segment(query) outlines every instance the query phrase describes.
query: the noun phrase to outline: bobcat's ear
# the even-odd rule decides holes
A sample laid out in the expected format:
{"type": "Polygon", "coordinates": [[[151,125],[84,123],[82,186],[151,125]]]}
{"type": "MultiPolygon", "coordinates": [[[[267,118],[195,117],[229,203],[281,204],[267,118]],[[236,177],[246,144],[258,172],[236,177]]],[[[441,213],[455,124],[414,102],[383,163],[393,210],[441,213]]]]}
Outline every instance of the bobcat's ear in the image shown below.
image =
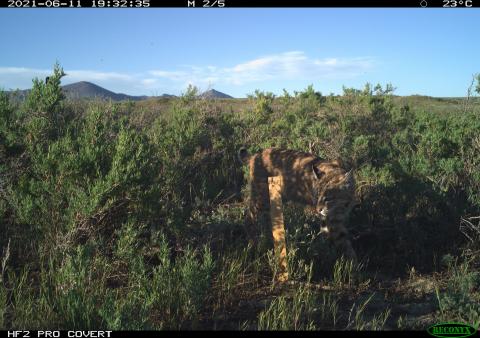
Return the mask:
{"type": "Polygon", "coordinates": [[[324,172],[317,166],[313,164],[312,167],[312,171],[314,175],[315,179],[319,180],[324,174],[324,172]]]}
{"type": "Polygon", "coordinates": [[[338,158],[336,159],[331,162],[333,166],[334,165],[341,167],[344,167],[344,163],[342,159],[340,158],[338,158]]]}

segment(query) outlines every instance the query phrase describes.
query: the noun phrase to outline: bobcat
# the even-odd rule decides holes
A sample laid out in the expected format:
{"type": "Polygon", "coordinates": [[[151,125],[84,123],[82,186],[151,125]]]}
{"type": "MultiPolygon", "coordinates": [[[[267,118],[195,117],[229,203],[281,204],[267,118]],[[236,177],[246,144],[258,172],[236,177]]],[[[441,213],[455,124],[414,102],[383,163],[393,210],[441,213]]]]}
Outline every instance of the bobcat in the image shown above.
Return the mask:
{"type": "Polygon", "coordinates": [[[269,148],[255,154],[250,155],[245,148],[241,148],[237,154],[242,163],[249,165],[250,198],[246,221],[248,230],[262,218],[262,221],[268,219],[269,203],[268,177],[282,175],[283,181],[282,200],[290,201],[313,207],[327,226],[321,230],[327,233],[336,246],[343,250],[346,257],[356,260],[356,255],[348,238],[348,232],[345,225],[351,210],[355,204],[355,183],[352,171],[346,171],[340,160],[328,161],[309,153],[292,150],[276,148],[269,148]]]}

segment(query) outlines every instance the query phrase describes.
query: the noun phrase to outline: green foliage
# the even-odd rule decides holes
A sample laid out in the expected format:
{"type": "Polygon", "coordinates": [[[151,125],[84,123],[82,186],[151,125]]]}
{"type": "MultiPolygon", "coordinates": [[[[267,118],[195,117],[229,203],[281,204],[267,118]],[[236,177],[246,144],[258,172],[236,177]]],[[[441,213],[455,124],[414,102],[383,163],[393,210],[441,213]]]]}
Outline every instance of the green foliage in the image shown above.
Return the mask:
{"type": "Polygon", "coordinates": [[[295,97],[297,101],[297,108],[302,115],[317,111],[325,102],[326,100],[320,92],[314,90],[313,85],[309,85],[304,91],[299,92],[295,92],[295,97]]]}
{"type": "MultiPolygon", "coordinates": [[[[368,268],[396,274],[408,265],[428,271],[441,255],[454,251],[464,244],[458,230],[458,220],[464,215],[478,215],[480,204],[480,118],[475,110],[431,112],[407,105],[392,95],[393,86],[366,85],[364,89],[344,88],[343,96],[324,96],[309,85],[305,90],[277,98],[272,93],[257,91],[238,109],[238,102],[197,100],[197,88],[190,86],[182,98],[164,101],[117,103],[96,101],[80,103],[65,101],[59,84],[65,73],[57,63],[48,82],[33,80],[33,88],[23,105],[12,103],[6,93],[0,92],[0,247],[12,240],[12,259],[8,277],[14,288],[13,324],[17,327],[144,329],[200,328],[220,313],[230,313],[241,297],[249,298],[252,287],[276,290],[270,279],[276,266],[273,254],[267,254],[271,240],[270,235],[262,237],[267,246],[249,247],[242,227],[245,207],[241,194],[246,170],[237,160],[238,147],[245,145],[253,152],[272,145],[313,152],[326,159],[340,158],[355,169],[359,205],[351,215],[349,225],[356,251],[370,260],[368,268]]],[[[343,259],[319,230],[321,220],[297,206],[284,205],[290,277],[302,281],[323,281],[339,290],[359,288],[362,281],[359,267],[343,259]]],[[[338,328],[342,302],[337,295],[320,295],[303,286],[290,295],[282,294],[269,303],[253,325],[263,329],[291,329],[338,328]]],[[[448,268],[453,277],[439,299],[443,313],[467,320],[478,318],[478,276],[472,270],[456,263],[448,268]]],[[[363,319],[368,299],[352,309],[346,328],[369,329],[383,328],[391,312],[385,311],[370,320],[363,319]]],[[[6,287],[0,285],[0,315],[6,311],[6,287]]]]}
{"type": "Polygon", "coordinates": [[[65,98],[60,85],[62,77],[66,75],[58,63],[55,63],[53,71],[53,75],[48,77],[48,81],[46,80],[35,78],[33,81],[33,86],[25,102],[25,109],[29,112],[44,112],[51,114],[58,113],[61,109],[61,101],[65,98]]]}
{"type": "Polygon", "coordinates": [[[285,89],[283,89],[283,94],[279,99],[283,106],[288,107],[289,107],[292,102],[292,97],[289,92],[285,89]]]}
{"type": "MultiPolygon", "coordinates": [[[[45,285],[44,291],[50,304],[58,315],[61,327],[76,329],[84,327],[89,328],[99,327],[102,324],[96,316],[97,312],[96,308],[97,298],[103,290],[97,288],[93,281],[95,271],[92,267],[93,259],[88,251],[88,247],[77,247],[73,254],[67,257],[55,274],[48,274],[45,278],[52,278],[51,285],[45,285]]],[[[51,263],[50,268],[54,269],[54,263],[51,263]]]]}
{"type": "Polygon", "coordinates": [[[458,257],[454,257],[450,255],[443,256],[443,262],[447,267],[448,282],[445,290],[440,292],[438,288],[436,290],[437,299],[440,310],[441,319],[448,321],[458,321],[468,323],[478,328],[480,324],[480,273],[472,267],[472,261],[465,259],[460,260],[458,257]]]}
{"type": "Polygon", "coordinates": [[[315,295],[306,286],[299,286],[290,300],[285,296],[280,296],[274,299],[266,309],[259,314],[258,319],[258,330],[312,330],[316,329],[313,319],[316,304],[315,295]]]}
{"type": "Polygon", "coordinates": [[[6,152],[15,144],[17,138],[16,121],[15,110],[13,105],[10,101],[6,92],[0,91],[0,143],[2,155],[4,157],[6,152]]]}
{"type": "Polygon", "coordinates": [[[248,95],[249,100],[254,103],[254,113],[258,124],[264,122],[268,119],[269,114],[273,113],[272,105],[276,96],[270,92],[264,92],[259,90],[255,90],[254,95],[248,95]]]}
{"type": "Polygon", "coordinates": [[[148,268],[138,255],[138,251],[133,249],[138,239],[133,235],[135,231],[130,225],[126,229],[118,243],[117,252],[123,263],[130,265],[129,282],[127,287],[128,293],[123,297],[124,301],[118,302],[118,296],[108,301],[116,307],[113,313],[109,310],[108,304],[104,304],[107,326],[118,329],[144,329],[155,323],[156,328],[170,329],[189,328],[195,328],[195,321],[204,307],[211,288],[214,265],[210,251],[205,247],[202,254],[187,247],[183,255],[171,260],[171,251],[164,237],[160,237],[156,254],[159,264],[149,273],[148,268]],[[138,311],[138,315],[133,317],[131,311],[138,311]]]}
{"type": "Polygon", "coordinates": [[[335,262],[333,270],[333,284],[340,288],[344,287],[349,288],[353,288],[360,280],[360,275],[363,265],[359,263],[355,263],[354,261],[346,259],[342,256],[335,262]]]}
{"type": "Polygon", "coordinates": [[[182,94],[181,99],[184,104],[187,104],[193,101],[197,98],[198,94],[199,91],[197,87],[192,85],[193,84],[189,84],[187,88],[185,93],[182,94]]]}
{"type": "Polygon", "coordinates": [[[23,109],[24,111],[26,144],[31,148],[37,148],[41,146],[45,146],[47,141],[57,138],[61,133],[64,126],[63,117],[61,113],[63,106],[63,101],[65,97],[60,86],[61,78],[66,74],[57,62],[54,66],[54,72],[52,76],[48,77],[48,82],[37,78],[33,79],[33,86],[26,99],[23,109]]]}
{"type": "Polygon", "coordinates": [[[232,195],[240,175],[241,169],[236,161],[236,153],[240,145],[239,141],[232,136],[235,132],[235,123],[228,115],[210,116],[208,112],[202,113],[202,105],[196,106],[200,113],[189,106],[182,105],[173,107],[172,115],[157,119],[149,132],[150,139],[154,145],[161,163],[157,170],[160,182],[160,197],[166,209],[164,211],[168,217],[167,221],[172,230],[180,231],[191,216],[194,207],[206,207],[215,199],[220,200],[232,195]],[[205,201],[197,205],[196,201],[205,201]]]}
{"type": "Polygon", "coordinates": [[[189,249],[175,260],[171,260],[171,250],[165,240],[161,238],[157,255],[161,264],[152,269],[144,263],[138,247],[138,232],[131,223],[122,227],[115,256],[120,269],[116,271],[107,263],[106,258],[94,253],[91,246],[78,246],[61,262],[50,261],[40,272],[40,291],[38,295],[32,294],[32,286],[29,282],[26,269],[15,282],[15,290],[14,327],[42,328],[47,325],[63,329],[97,329],[104,327],[115,330],[128,329],[195,328],[194,320],[203,308],[211,287],[213,265],[212,256],[206,247],[202,253],[189,249]],[[128,279],[124,286],[112,289],[106,287],[106,283],[123,273],[128,279]]]}

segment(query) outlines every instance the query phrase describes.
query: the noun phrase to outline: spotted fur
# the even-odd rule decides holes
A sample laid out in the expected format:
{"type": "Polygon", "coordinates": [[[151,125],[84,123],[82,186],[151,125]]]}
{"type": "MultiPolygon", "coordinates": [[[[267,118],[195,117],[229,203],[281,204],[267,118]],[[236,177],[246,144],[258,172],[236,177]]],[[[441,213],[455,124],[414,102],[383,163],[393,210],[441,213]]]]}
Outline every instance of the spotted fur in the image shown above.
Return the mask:
{"type": "Polygon", "coordinates": [[[284,183],[282,193],[283,202],[290,201],[313,207],[323,220],[326,225],[322,229],[344,253],[348,258],[357,259],[348,236],[348,232],[345,225],[351,210],[355,203],[354,193],[355,185],[353,173],[345,170],[341,160],[327,161],[309,153],[292,150],[276,148],[269,148],[255,154],[250,155],[245,148],[241,148],[238,154],[240,161],[249,166],[250,199],[246,222],[251,233],[251,227],[259,223],[269,221],[269,202],[268,177],[282,175],[284,183]]]}

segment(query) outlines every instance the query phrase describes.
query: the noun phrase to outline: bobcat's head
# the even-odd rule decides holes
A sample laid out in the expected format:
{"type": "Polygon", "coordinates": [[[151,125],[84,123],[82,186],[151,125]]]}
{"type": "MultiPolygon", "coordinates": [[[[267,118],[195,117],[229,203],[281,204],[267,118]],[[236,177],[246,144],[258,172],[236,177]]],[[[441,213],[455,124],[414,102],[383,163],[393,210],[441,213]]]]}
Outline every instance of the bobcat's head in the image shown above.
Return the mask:
{"type": "Polygon", "coordinates": [[[343,168],[343,164],[338,160],[330,162],[323,162],[312,165],[313,179],[313,194],[316,201],[316,211],[324,220],[336,222],[344,222],[355,205],[355,182],[352,170],[346,172],[343,168]]]}

